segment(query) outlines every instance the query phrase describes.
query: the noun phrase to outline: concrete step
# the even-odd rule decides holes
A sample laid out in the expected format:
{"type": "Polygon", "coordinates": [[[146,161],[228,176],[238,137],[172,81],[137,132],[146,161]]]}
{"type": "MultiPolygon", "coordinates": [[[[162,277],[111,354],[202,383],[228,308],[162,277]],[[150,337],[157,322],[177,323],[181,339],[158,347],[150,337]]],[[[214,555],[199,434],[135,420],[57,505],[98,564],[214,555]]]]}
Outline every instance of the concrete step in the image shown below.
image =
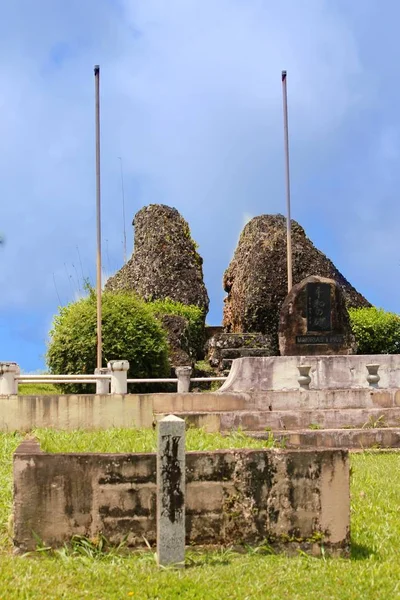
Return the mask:
{"type": "MultiPolygon", "coordinates": [[[[155,413],[173,413],[177,411],[204,412],[246,410],[251,411],[259,410],[270,411],[297,411],[335,409],[380,408],[395,408],[400,407],[400,389],[372,389],[333,390],[303,390],[255,392],[251,390],[246,393],[227,393],[215,392],[176,394],[159,393],[151,395],[155,413]]],[[[137,395],[139,399],[146,396],[137,395]]]]}
{"type": "Polygon", "coordinates": [[[396,388],[392,389],[387,389],[357,388],[359,389],[335,390],[285,390],[265,392],[251,392],[250,396],[253,407],[263,410],[312,410],[362,408],[395,408],[400,406],[400,389],[396,388]]]}
{"type": "Polygon", "coordinates": [[[184,393],[180,394],[162,393],[152,394],[153,409],[155,414],[176,414],[182,412],[200,412],[229,411],[237,411],[253,405],[251,402],[248,394],[221,394],[209,392],[202,393],[184,393]]]}
{"type": "MultiPolygon", "coordinates": [[[[274,431],[272,434],[277,443],[281,444],[286,448],[292,449],[297,448],[341,448],[361,450],[371,448],[371,449],[386,448],[400,448],[400,428],[387,428],[375,429],[359,428],[357,429],[304,430],[292,431],[274,431]]],[[[252,432],[248,431],[247,435],[259,439],[269,439],[271,432],[252,432]]]]}
{"type": "MultiPolygon", "coordinates": [[[[363,408],[383,408],[400,407],[400,388],[388,389],[358,388],[359,389],[311,390],[286,390],[259,392],[251,390],[248,394],[252,404],[251,408],[265,410],[309,410],[363,408]]],[[[218,394],[222,395],[224,392],[219,391],[218,394]]]]}
{"type": "Polygon", "coordinates": [[[202,412],[192,411],[174,411],[175,415],[185,419],[190,425],[203,428],[208,431],[227,431],[239,429],[246,431],[326,429],[373,428],[400,427],[400,407],[385,409],[380,408],[366,409],[341,409],[288,411],[250,411],[246,410],[202,412]]]}

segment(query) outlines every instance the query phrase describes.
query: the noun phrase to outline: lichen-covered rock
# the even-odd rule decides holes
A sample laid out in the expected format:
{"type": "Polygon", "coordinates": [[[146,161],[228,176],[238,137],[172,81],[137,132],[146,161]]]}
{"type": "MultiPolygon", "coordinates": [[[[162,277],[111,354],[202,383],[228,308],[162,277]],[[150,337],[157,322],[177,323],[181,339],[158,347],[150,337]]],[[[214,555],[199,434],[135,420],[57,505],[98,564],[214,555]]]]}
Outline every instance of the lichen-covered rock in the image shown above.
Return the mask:
{"type": "Polygon", "coordinates": [[[260,357],[274,355],[274,342],[271,343],[270,337],[259,333],[230,333],[218,332],[207,340],[205,350],[207,358],[211,367],[218,370],[220,374],[228,374],[233,360],[237,358],[248,357],[260,357]]]}
{"type": "MultiPolygon", "coordinates": [[[[272,335],[275,340],[275,353],[278,354],[278,330],[280,310],[287,294],[286,233],[286,219],[281,215],[262,215],[252,219],[243,230],[233,258],[223,277],[223,286],[228,295],[225,301],[223,324],[227,332],[254,332],[272,335]]],[[[369,302],[348,282],[335,266],[307,237],[303,229],[296,221],[292,220],[292,240],[293,284],[298,283],[307,277],[313,275],[334,279],[342,287],[347,307],[361,307],[370,306],[369,302]]]]}
{"type": "Polygon", "coordinates": [[[200,307],[204,312],[204,316],[208,312],[209,300],[207,292],[203,279],[202,260],[191,237],[189,226],[176,209],[164,205],[154,204],[142,208],[135,216],[133,222],[135,230],[134,251],[129,261],[112,277],[107,282],[105,288],[111,291],[131,290],[148,301],[169,298],[187,305],[194,305],[200,307]]]}
{"type": "Polygon", "coordinates": [[[181,316],[169,314],[165,314],[159,317],[163,327],[167,334],[168,346],[169,350],[168,355],[169,361],[172,368],[179,366],[191,366],[194,362],[196,357],[194,351],[190,346],[188,330],[188,320],[181,316]]]}

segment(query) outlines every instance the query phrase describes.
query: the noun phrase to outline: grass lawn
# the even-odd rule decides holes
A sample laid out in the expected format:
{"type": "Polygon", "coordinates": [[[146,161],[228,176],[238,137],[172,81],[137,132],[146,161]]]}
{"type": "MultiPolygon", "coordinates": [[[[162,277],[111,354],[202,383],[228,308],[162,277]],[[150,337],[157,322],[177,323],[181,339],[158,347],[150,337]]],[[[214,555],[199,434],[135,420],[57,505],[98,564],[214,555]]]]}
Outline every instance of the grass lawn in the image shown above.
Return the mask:
{"type": "Polygon", "coordinates": [[[33,384],[22,384],[18,385],[18,395],[56,395],[60,394],[59,389],[55,385],[44,383],[35,383],[33,384]]]}
{"type": "MultiPolygon", "coordinates": [[[[352,455],[352,555],[350,559],[334,559],[314,558],[303,555],[290,558],[268,554],[268,548],[259,547],[237,554],[228,549],[211,552],[188,551],[185,570],[158,570],[151,552],[125,556],[112,551],[108,556],[92,547],[76,547],[74,551],[59,550],[52,556],[40,552],[36,557],[14,557],[7,533],[7,523],[10,512],[12,490],[11,467],[12,452],[22,439],[20,435],[0,434],[0,600],[27,599],[98,599],[146,598],[165,600],[178,598],[193,599],[316,599],[387,599],[400,598],[400,564],[398,560],[400,545],[400,454],[393,453],[377,454],[367,453],[352,455]]],[[[104,451],[150,450],[154,447],[155,437],[153,432],[138,433],[117,430],[90,433],[78,432],[66,433],[41,430],[36,433],[47,451],[95,450],[104,451]]],[[[217,436],[208,436],[196,430],[188,431],[188,449],[203,449],[219,446],[223,441],[217,436]]],[[[245,446],[245,437],[239,433],[227,444],[237,446],[245,446]]],[[[260,441],[253,441],[253,447],[260,447],[260,441]]]]}

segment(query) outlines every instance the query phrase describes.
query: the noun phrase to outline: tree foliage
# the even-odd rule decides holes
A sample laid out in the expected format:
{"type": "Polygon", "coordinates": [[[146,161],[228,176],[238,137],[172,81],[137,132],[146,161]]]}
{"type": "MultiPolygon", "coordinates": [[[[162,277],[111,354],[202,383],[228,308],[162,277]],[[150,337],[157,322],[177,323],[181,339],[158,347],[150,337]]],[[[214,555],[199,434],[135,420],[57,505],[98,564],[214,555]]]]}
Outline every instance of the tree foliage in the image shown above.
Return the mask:
{"type": "MultiPolygon", "coordinates": [[[[168,347],[165,333],[150,306],[134,295],[127,293],[114,293],[104,292],[102,298],[103,367],[109,360],[126,359],[130,364],[128,378],[162,377],[169,375],[168,356],[168,347]]],[[[59,313],[55,316],[50,334],[47,355],[47,363],[51,373],[60,374],[93,374],[96,366],[97,338],[96,299],[95,294],[90,289],[89,296],[59,309],[59,313]]],[[[84,386],[74,389],[70,385],[68,391],[82,391],[84,386]]]]}
{"type": "Polygon", "coordinates": [[[352,329],[357,341],[358,348],[357,350],[358,354],[393,354],[400,353],[400,316],[396,314],[374,307],[368,308],[353,308],[349,309],[349,313],[352,329]]]}

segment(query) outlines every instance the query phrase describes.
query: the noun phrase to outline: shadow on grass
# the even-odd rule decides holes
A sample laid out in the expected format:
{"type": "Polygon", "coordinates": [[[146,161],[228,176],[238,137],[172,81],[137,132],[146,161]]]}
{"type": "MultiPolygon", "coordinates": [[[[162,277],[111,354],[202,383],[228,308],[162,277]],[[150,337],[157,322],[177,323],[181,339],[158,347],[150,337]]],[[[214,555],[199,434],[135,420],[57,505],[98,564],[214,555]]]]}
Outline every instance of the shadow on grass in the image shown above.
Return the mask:
{"type": "Polygon", "coordinates": [[[372,549],[364,545],[352,542],[350,549],[350,556],[351,560],[366,560],[372,556],[376,556],[376,552],[372,549]]]}

